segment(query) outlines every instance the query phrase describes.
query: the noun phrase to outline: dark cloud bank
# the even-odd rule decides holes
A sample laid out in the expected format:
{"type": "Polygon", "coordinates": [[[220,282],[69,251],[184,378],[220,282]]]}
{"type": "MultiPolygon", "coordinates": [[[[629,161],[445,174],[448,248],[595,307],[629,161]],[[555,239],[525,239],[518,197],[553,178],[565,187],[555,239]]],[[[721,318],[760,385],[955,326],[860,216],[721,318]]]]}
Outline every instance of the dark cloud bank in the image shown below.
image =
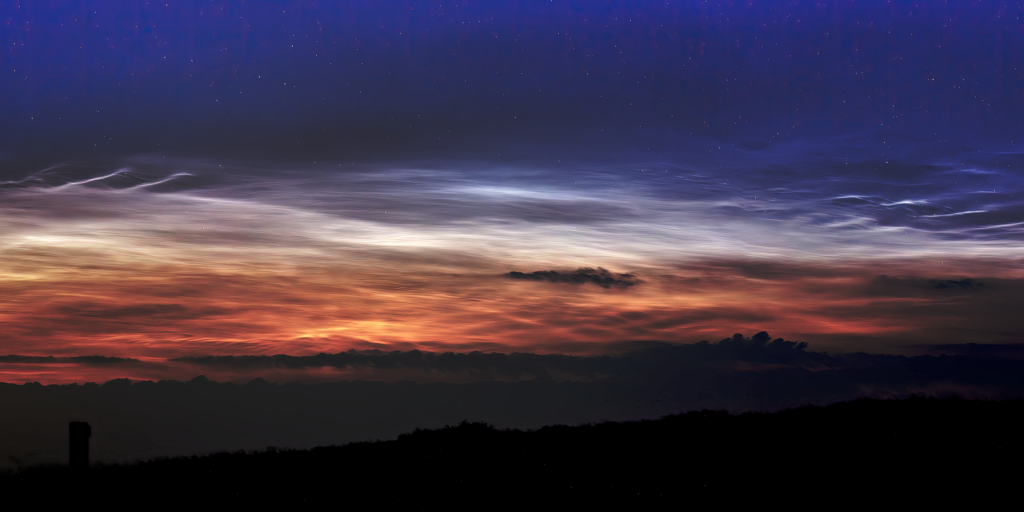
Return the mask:
{"type": "Polygon", "coordinates": [[[580,268],[573,272],[562,273],[555,271],[537,271],[530,273],[514,271],[505,274],[508,278],[523,280],[542,281],[556,283],[569,283],[576,284],[591,283],[606,289],[613,287],[626,288],[635,285],[641,282],[633,275],[628,273],[622,274],[617,274],[600,267],[596,268],[580,268]]]}
{"type": "MultiPolygon", "coordinates": [[[[703,409],[769,411],[806,404],[822,405],[861,397],[892,398],[916,394],[1001,399],[1024,396],[1024,360],[992,354],[1019,356],[1020,351],[975,345],[954,348],[955,355],[898,356],[857,353],[836,356],[807,350],[806,344],[772,338],[764,331],[749,338],[739,335],[714,343],[652,346],[621,356],[576,357],[563,355],[355,351],[311,356],[213,356],[175,359],[167,364],[191,365],[212,374],[226,369],[262,371],[332,367],[406,371],[411,375],[469,373],[491,374],[494,379],[464,384],[354,381],[316,384],[274,384],[258,378],[245,384],[219,383],[200,376],[184,382],[170,380],[133,382],[127,379],[81,385],[0,384],[0,463],[7,469],[66,460],[67,421],[84,420],[92,424],[94,460],[126,462],[158,456],[261,449],[271,446],[302,448],[374,439],[390,439],[418,428],[437,428],[464,420],[487,422],[502,428],[538,428],[545,425],[638,420],[703,409]]],[[[68,358],[84,364],[109,364],[116,358],[68,358]]]]}

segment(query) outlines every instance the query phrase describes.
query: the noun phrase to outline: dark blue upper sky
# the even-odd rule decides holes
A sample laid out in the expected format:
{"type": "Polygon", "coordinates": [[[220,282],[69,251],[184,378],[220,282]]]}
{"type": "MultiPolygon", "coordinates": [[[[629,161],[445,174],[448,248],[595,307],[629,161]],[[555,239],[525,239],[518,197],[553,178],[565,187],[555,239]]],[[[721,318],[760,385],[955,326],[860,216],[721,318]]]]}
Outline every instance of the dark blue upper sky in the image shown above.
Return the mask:
{"type": "Polygon", "coordinates": [[[565,143],[593,140],[631,145],[672,145],[688,134],[743,140],[756,145],[791,137],[870,129],[893,129],[912,137],[1016,139],[1024,118],[1024,48],[1020,6],[1013,2],[781,2],[528,1],[506,2],[306,2],[193,0],[163,1],[46,1],[5,3],[0,9],[2,56],[0,149],[8,164],[159,151],[189,154],[312,155],[330,151],[347,154],[429,149],[471,151],[494,142],[565,143]]]}

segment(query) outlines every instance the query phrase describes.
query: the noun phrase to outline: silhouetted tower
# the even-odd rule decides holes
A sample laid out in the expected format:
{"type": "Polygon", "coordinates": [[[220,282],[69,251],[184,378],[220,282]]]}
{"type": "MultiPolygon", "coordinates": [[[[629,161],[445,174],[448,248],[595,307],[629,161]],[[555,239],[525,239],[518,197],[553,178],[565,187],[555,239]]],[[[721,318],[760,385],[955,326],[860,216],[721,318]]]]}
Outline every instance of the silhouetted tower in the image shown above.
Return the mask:
{"type": "Polygon", "coordinates": [[[89,467],[89,440],[91,436],[91,426],[86,422],[81,422],[75,421],[69,423],[70,451],[70,467],[75,470],[87,470],[89,467]]]}

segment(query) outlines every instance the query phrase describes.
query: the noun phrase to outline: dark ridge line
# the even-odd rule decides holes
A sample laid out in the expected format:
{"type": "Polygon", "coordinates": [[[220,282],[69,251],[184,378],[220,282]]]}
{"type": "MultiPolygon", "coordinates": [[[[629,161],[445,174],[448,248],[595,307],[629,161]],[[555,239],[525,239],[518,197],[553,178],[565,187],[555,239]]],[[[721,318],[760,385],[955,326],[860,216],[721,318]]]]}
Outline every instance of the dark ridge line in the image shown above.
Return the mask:
{"type": "Polygon", "coordinates": [[[1014,496],[1022,473],[1018,463],[1024,452],[1024,441],[1019,434],[1024,418],[1024,400],[985,401],[914,396],[903,400],[860,399],[823,406],[802,406],[772,413],[731,413],[707,410],[632,422],[546,426],[537,430],[497,429],[490,424],[465,422],[434,430],[418,429],[388,441],[368,441],[308,449],[277,449],[156,459],[129,465],[100,465],[78,472],[57,466],[30,469],[0,477],[0,489],[8,500],[43,498],[49,503],[70,504],[86,502],[174,510],[191,503],[220,504],[335,506],[357,500],[405,510],[519,510],[530,504],[586,505],[598,509],[640,503],[677,504],[810,500],[875,504],[894,498],[939,504],[957,500],[998,502],[1014,496]]]}

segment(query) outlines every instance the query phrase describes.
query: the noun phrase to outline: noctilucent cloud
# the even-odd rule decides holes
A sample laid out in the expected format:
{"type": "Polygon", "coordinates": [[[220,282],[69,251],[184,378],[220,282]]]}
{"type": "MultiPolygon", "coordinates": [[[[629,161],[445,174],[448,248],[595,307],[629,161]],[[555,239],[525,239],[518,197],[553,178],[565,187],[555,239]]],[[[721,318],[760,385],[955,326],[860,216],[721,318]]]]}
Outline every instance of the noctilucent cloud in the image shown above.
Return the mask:
{"type": "MultiPolygon", "coordinates": [[[[173,359],[214,355],[310,355],[358,350],[610,355],[639,342],[691,343],[764,330],[829,352],[921,353],[923,345],[1020,343],[1024,334],[1017,303],[1024,292],[1024,29],[1018,3],[815,2],[462,2],[61,1],[7,2],[0,10],[0,255],[0,353],[55,358],[0,361],[0,381],[53,383],[194,377],[196,368],[173,359]],[[131,366],[75,363],[74,356],[135,358],[131,366]]],[[[349,380],[344,370],[323,367],[292,371],[287,380],[349,380]]],[[[267,373],[257,368],[221,376],[242,382],[267,373]]]]}

